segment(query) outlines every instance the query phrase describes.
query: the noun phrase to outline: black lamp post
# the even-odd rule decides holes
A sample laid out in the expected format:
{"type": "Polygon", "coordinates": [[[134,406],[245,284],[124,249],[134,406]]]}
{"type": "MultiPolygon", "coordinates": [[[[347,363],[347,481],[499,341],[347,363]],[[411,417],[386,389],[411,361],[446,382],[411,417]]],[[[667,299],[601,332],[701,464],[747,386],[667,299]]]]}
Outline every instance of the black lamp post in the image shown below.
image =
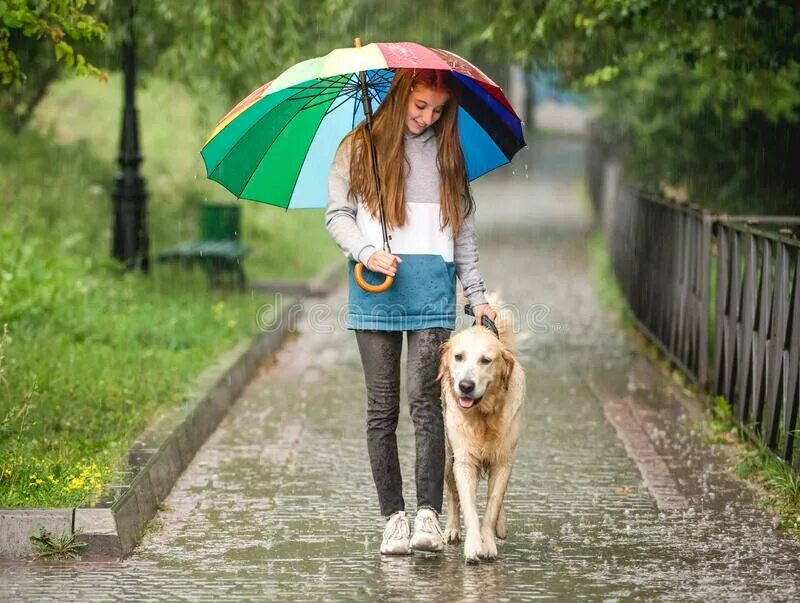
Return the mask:
{"type": "Polygon", "coordinates": [[[121,170],[116,174],[112,193],[113,205],[113,242],[112,255],[129,269],[134,269],[139,265],[144,272],[149,271],[149,242],[146,219],[146,203],[148,195],[144,179],[141,175],[139,169],[142,159],[139,146],[139,137],[137,113],[135,106],[135,49],[133,20],[134,12],[133,0],[131,0],[129,8],[129,39],[122,41],[122,55],[124,78],[124,105],[119,154],[117,159],[121,170]]]}

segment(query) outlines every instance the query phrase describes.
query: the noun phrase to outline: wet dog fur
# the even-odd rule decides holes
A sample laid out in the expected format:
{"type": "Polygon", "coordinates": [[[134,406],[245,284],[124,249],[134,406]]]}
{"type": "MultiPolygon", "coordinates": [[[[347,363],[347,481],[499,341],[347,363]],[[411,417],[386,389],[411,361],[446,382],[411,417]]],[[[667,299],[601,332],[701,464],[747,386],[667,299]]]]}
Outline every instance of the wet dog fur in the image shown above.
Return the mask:
{"type": "Polygon", "coordinates": [[[446,435],[445,483],[447,492],[448,516],[444,536],[448,543],[460,542],[461,538],[460,511],[464,513],[464,552],[467,563],[496,559],[497,555],[495,538],[506,539],[506,519],[504,500],[522,424],[522,413],[525,396],[525,375],[511,348],[512,336],[510,315],[494,298],[491,302],[498,314],[495,321],[500,338],[484,326],[473,326],[454,335],[442,345],[439,374],[446,435]],[[476,499],[479,478],[488,474],[488,496],[483,521],[479,521],[476,499]]]}

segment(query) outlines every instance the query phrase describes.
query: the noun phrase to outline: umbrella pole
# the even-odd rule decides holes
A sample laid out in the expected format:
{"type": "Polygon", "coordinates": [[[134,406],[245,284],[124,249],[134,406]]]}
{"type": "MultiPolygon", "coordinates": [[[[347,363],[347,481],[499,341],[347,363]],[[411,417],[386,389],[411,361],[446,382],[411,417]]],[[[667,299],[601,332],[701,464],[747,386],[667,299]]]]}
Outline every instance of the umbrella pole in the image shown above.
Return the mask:
{"type": "MultiPolygon", "coordinates": [[[[377,150],[375,146],[373,135],[373,117],[365,71],[359,71],[359,77],[362,93],[362,102],[367,124],[367,128],[370,145],[370,155],[378,199],[379,213],[383,242],[383,250],[391,254],[389,238],[384,215],[382,190],[377,158],[377,150]]],[[[367,292],[378,293],[385,291],[393,284],[394,277],[386,275],[384,282],[379,285],[373,285],[363,280],[363,265],[357,264],[355,268],[355,279],[358,285],[367,292]]],[[[360,38],[354,38],[354,47],[361,47],[360,38]]]]}
{"type": "MultiPolygon", "coordinates": [[[[370,144],[370,155],[376,186],[379,203],[379,213],[382,231],[384,251],[391,252],[388,240],[388,232],[386,226],[383,208],[383,196],[377,160],[377,152],[374,141],[373,134],[373,117],[370,98],[368,91],[366,76],[365,71],[359,71],[359,77],[362,93],[362,102],[367,124],[370,144]]],[[[361,43],[360,38],[355,38],[354,43],[355,47],[361,47],[361,43]]]]}
{"type": "Polygon", "coordinates": [[[363,71],[358,73],[362,89],[362,101],[366,118],[370,144],[370,154],[379,202],[379,212],[382,231],[384,250],[391,252],[388,241],[388,233],[385,221],[383,206],[383,199],[381,183],[377,161],[377,152],[374,141],[373,134],[373,126],[371,104],[368,93],[365,74],[363,71]]]}

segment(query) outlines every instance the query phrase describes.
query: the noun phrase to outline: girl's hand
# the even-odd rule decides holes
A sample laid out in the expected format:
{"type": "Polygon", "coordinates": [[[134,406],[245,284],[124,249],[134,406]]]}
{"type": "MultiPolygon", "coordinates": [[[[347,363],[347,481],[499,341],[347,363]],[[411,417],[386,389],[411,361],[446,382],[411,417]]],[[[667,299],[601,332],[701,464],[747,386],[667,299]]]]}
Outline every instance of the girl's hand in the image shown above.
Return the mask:
{"type": "Polygon", "coordinates": [[[496,313],[491,307],[489,303],[486,303],[477,305],[472,308],[476,326],[482,324],[482,316],[486,316],[493,321],[496,317],[496,313]]]}
{"type": "Polygon", "coordinates": [[[402,263],[402,259],[388,252],[381,250],[377,250],[368,258],[367,268],[374,272],[379,272],[391,276],[396,276],[397,264],[402,263]]]}

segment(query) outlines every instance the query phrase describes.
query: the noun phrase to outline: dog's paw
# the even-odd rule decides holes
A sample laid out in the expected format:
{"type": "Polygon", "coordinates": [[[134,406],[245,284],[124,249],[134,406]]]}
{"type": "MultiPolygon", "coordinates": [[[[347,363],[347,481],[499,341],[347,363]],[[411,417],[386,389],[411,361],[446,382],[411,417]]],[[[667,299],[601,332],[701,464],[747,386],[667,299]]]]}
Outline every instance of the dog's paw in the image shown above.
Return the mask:
{"type": "Polygon", "coordinates": [[[495,560],[497,557],[497,550],[493,530],[487,529],[483,535],[482,533],[482,545],[479,557],[485,560],[495,560]]]}
{"type": "Polygon", "coordinates": [[[501,506],[496,523],[495,530],[496,537],[500,539],[505,540],[507,536],[506,515],[505,511],[501,506]]]}
{"type": "Polygon", "coordinates": [[[479,562],[483,547],[481,539],[477,534],[472,537],[468,532],[465,540],[464,551],[465,558],[467,563],[477,563],[479,562]]]}
{"type": "Polygon", "coordinates": [[[461,535],[460,528],[458,527],[447,526],[444,532],[444,538],[445,542],[449,544],[461,542],[461,535]]]}

